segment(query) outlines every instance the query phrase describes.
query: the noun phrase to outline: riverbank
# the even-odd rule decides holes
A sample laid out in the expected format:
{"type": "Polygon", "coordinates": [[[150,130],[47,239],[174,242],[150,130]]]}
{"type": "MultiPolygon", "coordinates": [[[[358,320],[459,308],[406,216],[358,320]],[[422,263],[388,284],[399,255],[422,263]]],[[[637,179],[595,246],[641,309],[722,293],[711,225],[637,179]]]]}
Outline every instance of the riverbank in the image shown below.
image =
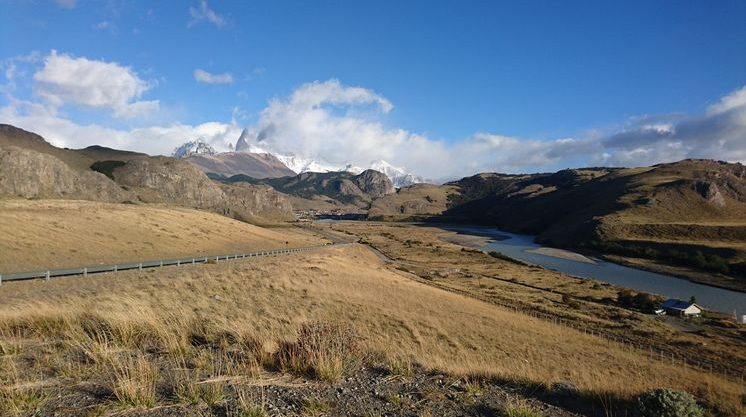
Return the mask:
{"type": "MultiPolygon", "coordinates": [[[[473,250],[449,240],[473,244],[480,242],[505,243],[491,238],[497,233],[488,234],[483,228],[477,231],[483,235],[476,238],[464,238],[465,233],[429,225],[357,222],[340,222],[333,225],[335,231],[360,237],[361,241],[384,253],[391,261],[389,267],[412,279],[445,290],[472,297],[487,303],[542,315],[588,332],[605,334],[611,339],[638,346],[646,352],[651,350],[668,357],[694,358],[723,363],[733,361],[727,368],[741,370],[746,364],[746,347],[741,337],[742,326],[737,325],[725,315],[709,314],[699,322],[703,329],[695,333],[688,333],[672,326],[658,317],[622,306],[617,302],[617,294],[625,288],[596,280],[576,277],[533,265],[527,265],[489,256],[481,250],[473,250]]],[[[529,254],[537,257],[550,258],[539,254],[529,254]]]]}
{"type": "Polygon", "coordinates": [[[655,273],[668,275],[683,279],[691,282],[746,294],[746,282],[741,282],[731,277],[713,272],[701,272],[687,267],[664,264],[650,259],[627,257],[616,255],[605,255],[600,255],[603,259],[620,265],[643,270],[655,273]]]}

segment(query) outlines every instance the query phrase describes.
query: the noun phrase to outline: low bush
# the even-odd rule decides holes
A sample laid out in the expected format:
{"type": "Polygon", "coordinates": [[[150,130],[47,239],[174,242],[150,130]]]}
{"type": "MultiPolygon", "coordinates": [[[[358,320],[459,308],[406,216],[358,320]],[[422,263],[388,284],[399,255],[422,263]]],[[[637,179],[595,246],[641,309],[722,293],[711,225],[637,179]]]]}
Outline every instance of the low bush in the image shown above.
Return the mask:
{"type": "Polygon", "coordinates": [[[651,391],[638,397],[637,406],[638,412],[641,417],[703,417],[703,410],[698,406],[693,396],[687,393],[666,388],[651,391]]]}

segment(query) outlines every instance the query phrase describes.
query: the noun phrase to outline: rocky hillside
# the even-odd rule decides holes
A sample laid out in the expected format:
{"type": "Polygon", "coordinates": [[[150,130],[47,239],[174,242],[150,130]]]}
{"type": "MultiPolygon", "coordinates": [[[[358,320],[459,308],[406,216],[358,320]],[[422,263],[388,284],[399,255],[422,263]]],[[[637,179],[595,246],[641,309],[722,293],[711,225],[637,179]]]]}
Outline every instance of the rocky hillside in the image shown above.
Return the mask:
{"type": "MultiPolygon", "coordinates": [[[[678,270],[660,270],[687,276],[689,268],[706,272],[708,282],[727,287],[746,289],[746,169],[743,165],[705,160],[686,160],[680,162],[633,169],[592,168],[560,171],[548,174],[512,175],[485,173],[465,178],[425,192],[421,187],[407,187],[374,203],[369,214],[377,218],[402,219],[426,215],[433,220],[488,224],[513,232],[537,235],[539,241],[554,246],[592,250],[624,257],[618,260],[644,259],[657,263],[685,268],[678,270]]],[[[654,269],[660,266],[641,262],[637,265],[654,269]]]]}
{"type": "Polygon", "coordinates": [[[292,208],[288,200],[278,193],[268,187],[244,185],[222,185],[213,181],[187,161],[166,157],[149,157],[151,158],[130,161],[112,171],[113,178],[119,184],[135,193],[139,199],[145,202],[165,203],[214,211],[228,216],[247,221],[276,220],[292,220],[292,208]]]}
{"type": "Polygon", "coordinates": [[[53,155],[13,146],[0,147],[0,196],[16,197],[30,199],[40,199],[44,198],[59,199],[85,199],[109,202],[122,202],[134,199],[134,195],[124,190],[104,175],[93,171],[78,171],[72,168],[53,155]]]}
{"type": "Polygon", "coordinates": [[[228,152],[211,155],[193,155],[185,159],[205,173],[213,173],[228,177],[240,174],[255,178],[275,178],[295,175],[295,173],[287,167],[278,159],[273,155],[266,153],[232,152],[228,152]]]}
{"type": "Polygon", "coordinates": [[[115,202],[164,203],[213,211],[242,220],[258,223],[289,220],[293,219],[292,208],[287,198],[265,186],[230,186],[216,183],[188,162],[168,157],[150,157],[144,154],[94,146],[76,150],[56,148],[39,135],[7,125],[0,125],[0,197],[25,198],[29,199],[54,198],[115,202]]]}
{"type": "Polygon", "coordinates": [[[357,175],[347,172],[305,173],[295,176],[261,180],[257,180],[249,177],[240,175],[221,179],[226,183],[232,183],[245,182],[257,184],[266,184],[283,193],[309,200],[319,200],[336,202],[342,205],[350,205],[362,208],[367,208],[373,200],[397,192],[387,175],[371,170],[367,170],[357,175]]]}
{"type": "Polygon", "coordinates": [[[111,160],[119,160],[123,161],[147,157],[148,155],[135,152],[118,150],[96,145],[81,149],[77,149],[59,148],[52,145],[39,135],[10,125],[0,124],[0,147],[6,147],[13,146],[53,156],[66,164],[71,168],[78,171],[88,171],[93,163],[100,161],[111,160]]]}

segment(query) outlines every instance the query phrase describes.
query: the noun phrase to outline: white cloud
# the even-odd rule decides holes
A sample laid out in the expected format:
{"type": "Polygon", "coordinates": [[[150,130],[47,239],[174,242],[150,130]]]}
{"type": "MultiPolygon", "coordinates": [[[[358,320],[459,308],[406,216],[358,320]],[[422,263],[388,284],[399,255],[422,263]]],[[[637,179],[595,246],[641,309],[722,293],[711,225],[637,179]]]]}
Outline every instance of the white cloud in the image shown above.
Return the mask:
{"type": "Polygon", "coordinates": [[[372,106],[384,113],[392,109],[391,103],[385,98],[366,88],[344,86],[336,80],[306,84],[298,88],[288,98],[271,100],[267,108],[262,111],[257,125],[252,127],[257,133],[258,146],[280,152],[293,153],[316,159],[333,166],[350,162],[363,167],[373,160],[383,159],[429,178],[446,179],[486,171],[517,173],[593,165],[614,165],[639,166],[690,158],[708,158],[746,162],[746,88],[738,90],[711,106],[700,116],[672,116],[635,118],[624,130],[605,135],[590,135],[580,138],[562,138],[554,140],[536,140],[512,137],[484,132],[450,144],[400,129],[384,127],[377,116],[359,112],[361,106],[372,106]]]}
{"type": "Polygon", "coordinates": [[[572,152],[586,152],[595,145],[590,141],[567,139],[552,141],[527,140],[480,132],[456,144],[450,144],[401,129],[387,128],[377,120],[377,115],[359,111],[361,107],[371,106],[380,113],[388,113],[394,107],[387,99],[368,89],[344,86],[336,80],[304,84],[286,98],[271,100],[267,108],[262,111],[257,125],[251,128],[257,132],[257,143],[259,147],[283,153],[293,153],[317,160],[327,165],[338,166],[348,163],[359,166],[367,166],[371,161],[381,159],[406,168],[425,177],[441,179],[494,170],[514,172],[549,165],[573,156],[572,152]]]}
{"type": "Polygon", "coordinates": [[[211,84],[228,84],[233,83],[233,76],[229,73],[213,74],[201,69],[196,69],[193,74],[195,79],[199,82],[211,84]]]}
{"type": "Polygon", "coordinates": [[[706,158],[746,163],[746,86],[723,97],[716,103],[706,108],[704,114],[695,116],[656,117],[652,125],[666,128],[650,128],[651,124],[650,117],[636,120],[624,130],[610,135],[602,140],[602,145],[609,155],[604,161],[612,164],[640,166],[689,158],[706,158]]]}
{"type": "Polygon", "coordinates": [[[78,0],[54,0],[54,1],[58,6],[58,7],[66,9],[72,9],[76,7],[77,1],[78,0]]]}
{"type": "Polygon", "coordinates": [[[707,108],[707,115],[715,115],[724,113],[734,109],[737,109],[746,107],[746,85],[720,99],[718,103],[712,105],[707,108]]]}
{"type": "MultiPolygon", "coordinates": [[[[249,130],[255,132],[258,147],[278,152],[293,153],[332,166],[352,165],[367,166],[371,161],[381,159],[425,177],[442,180],[488,171],[516,173],[523,172],[550,171],[563,168],[593,165],[641,166],[695,157],[746,162],[746,86],[723,97],[697,115],[642,116],[629,120],[624,128],[612,132],[587,134],[581,137],[544,140],[511,137],[490,132],[479,132],[458,142],[449,143],[402,129],[388,126],[382,121],[393,108],[392,103],[379,93],[362,87],[346,86],[336,80],[303,84],[287,96],[270,100],[249,130]]],[[[66,104],[106,110],[118,117],[139,115],[158,109],[159,101],[142,101],[140,97],[152,87],[131,69],[115,63],[73,57],[52,52],[41,62],[39,58],[7,60],[1,66],[6,75],[8,104],[0,110],[0,122],[13,124],[41,134],[59,146],[83,147],[95,144],[156,154],[170,154],[173,149],[187,140],[202,137],[219,150],[226,150],[237,140],[241,130],[239,121],[253,119],[237,108],[225,118],[231,121],[188,124],[169,121],[153,126],[115,129],[101,124],[81,124],[60,114],[57,109],[66,104]],[[22,86],[25,72],[33,75],[35,97],[26,101],[13,99],[14,90],[8,86],[17,79],[22,86]]],[[[203,82],[230,81],[231,74],[213,74],[197,69],[193,76],[203,82]]]]}
{"type": "Polygon", "coordinates": [[[213,10],[209,8],[206,0],[200,0],[198,9],[190,6],[189,10],[192,20],[188,23],[188,27],[191,27],[203,21],[206,21],[215,25],[216,27],[221,28],[227,25],[227,20],[223,16],[218,14],[213,10]]]}
{"type": "Polygon", "coordinates": [[[98,145],[155,154],[170,155],[175,148],[190,139],[201,138],[212,144],[216,149],[224,151],[229,150],[228,144],[232,144],[240,134],[240,128],[233,123],[208,122],[196,125],[174,123],[162,126],[153,126],[129,129],[116,129],[97,124],[80,124],[51,112],[46,106],[35,103],[15,101],[0,110],[0,121],[32,131],[41,135],[57,147],[81,148],[93,145],[98,145]]]}
{"type": "Polygon", "coordinates": [[[122,66],[116,63],[74,57],[52,51],[44,60],[44,67],[34,74],[35,93],[46,100],[48,104],[54,108],[71,105],[110,111],[118,118],[130,118],[143,115],[159,110],[159,101],[141,101],[137,100],[153,85],[139,77],[131,68],[122,66]]]}

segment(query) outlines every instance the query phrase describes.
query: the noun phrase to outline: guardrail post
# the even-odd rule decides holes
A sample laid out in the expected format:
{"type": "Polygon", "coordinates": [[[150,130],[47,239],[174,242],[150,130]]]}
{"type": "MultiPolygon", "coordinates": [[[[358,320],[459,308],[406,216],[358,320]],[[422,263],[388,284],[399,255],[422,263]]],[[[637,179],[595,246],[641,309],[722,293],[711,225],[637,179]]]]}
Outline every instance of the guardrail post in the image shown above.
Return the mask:
{"type": "Polygon", "coordinates": [[[86,276],[87,276],[87,267],[84,267],[83,270],[83,275],[86,276]]]}
{"type": "Polygon", "coordinates": [[[2,286],[2,274],[0,274],[0,286],[2,286]]]}
{"type": "Polygon", "coordinates": [[[163,267],[163,262],[161,259],[160,263],[160,267],[163,267]]]}
{"type": "Polygon", "coordinates": [[[194,257],[192,260],[192,265],[196,264],[196,260],[194,257]]]}
{"type": "Polygon", "coordinates": [[[177,266],[178,266],[182,265],[180,264],[180,260],[177,260],[177,266]]]}
{"type": "Polygon", "coordinates": [[[45,277],[45,281],[49,281],[50,279],[50,270],[47,270],[46,273],[45,277]]]}
{"type": "Polygon", "coordinates": [[[117,265],[114,265],[113,268],[113,272],[117,272],[118,270],[118,269],[117,265]]]}
{"type": "Polygon", "coordinates": [[[138,268],[141,272],[142,269],[143,267],[143,264],[141,263],[139,263],[138,268]]]}

